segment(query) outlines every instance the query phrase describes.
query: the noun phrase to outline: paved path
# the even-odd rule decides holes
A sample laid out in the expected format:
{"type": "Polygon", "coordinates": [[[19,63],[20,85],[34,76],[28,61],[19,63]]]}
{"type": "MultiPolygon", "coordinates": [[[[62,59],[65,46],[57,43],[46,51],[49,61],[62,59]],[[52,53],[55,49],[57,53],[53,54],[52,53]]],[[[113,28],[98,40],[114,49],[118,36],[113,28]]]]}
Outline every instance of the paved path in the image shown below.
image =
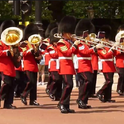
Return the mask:
{"type": "MultiPolygon", "coordinates": [[[[16,98],[14,101],[14,105],[18,106],[16,110],[9,110],[0,108],[0,124],[118,124],[123,124],[124,118],[124,97],[117,96],[119,95],[115,93],[116,89],[117,81],[118,76],[116,74],[114,77],[115,82],[113,86],[113,99],[117,100],[116,101],[116,103],[102,103],[96,98],[90,98],[89,100],[89,104],[92,105],[92,109],[86,110],[78,109],[76,102],[76,101],[78,94],[78,90],[74,88],[71,97],[71,108],[75,109],[76,113],[74,114],[61,114],[59,110],[58,110],[56,106],[58,102],[57,101],[53,101],[46,95],[44,86],[39,86],[38,89],[38,102],[42,104],[42,105],[38,107],[32,106],[24,106],[21,102],[19,98],[16,98]]],[[[100,88],[104,81],[103,77],[104,76],[99,74],[98,77],[97,90],[100,88]]],[[[3,101],[2,104],[3,106],[3,101]]]]}

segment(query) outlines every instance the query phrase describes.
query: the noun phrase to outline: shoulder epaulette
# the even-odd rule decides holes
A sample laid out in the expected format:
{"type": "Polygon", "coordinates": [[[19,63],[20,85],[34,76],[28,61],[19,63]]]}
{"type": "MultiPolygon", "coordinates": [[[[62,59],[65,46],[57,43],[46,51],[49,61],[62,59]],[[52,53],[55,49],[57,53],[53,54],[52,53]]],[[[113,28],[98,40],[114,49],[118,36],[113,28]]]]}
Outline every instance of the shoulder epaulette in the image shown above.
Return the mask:
{"type": "Polygon", "coordinates": [[[45,42],[49,43],[49,38],[46,38],[42,41],[45,42]]]}
{"type": "Polygon", "coordinates": [[[65,44],[64,40],[62,39],[61,39],[56,43],[59,44],[60,43],[65,44]]]}
{"type": "Polygon", "coordinates": [[[50,49],[54,50],[53,46],[51,46],[47,48],[49,50],[50,49]]]}

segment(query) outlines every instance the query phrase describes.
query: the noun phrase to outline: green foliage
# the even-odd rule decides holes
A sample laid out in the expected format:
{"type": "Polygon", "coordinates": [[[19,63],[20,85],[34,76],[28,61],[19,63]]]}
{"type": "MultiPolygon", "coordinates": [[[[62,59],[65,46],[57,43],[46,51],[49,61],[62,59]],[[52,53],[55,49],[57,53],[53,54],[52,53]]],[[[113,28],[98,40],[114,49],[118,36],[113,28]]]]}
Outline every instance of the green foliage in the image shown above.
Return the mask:
{"type": "MultiPolygon", "coordinates": [[[[53,22],[52,14],[52,10],[51,12],[48,8],[50,5],[48,1],[42,1],[41,5],[42,11],[40,12],[42,12],[41,16],[42,20],[46,20],[51,22],[52,20],[53,22]]],[[[35,3],[33,0],[32,5],[32,14],[25,19],[27,20],[31,20],[35,21],[35,3]]]]}
{"type": "MultiPolygon", "coordinates": [[[[0,1],[0,19],[2,20],[11,19],[15,19],[22,20],[21,14],[20,16],[14,15],[12,9],[13,11],[13,5],[9,4],[8,1],[9,0],[6,0],[2,1],[4,0],[0,1]]],[[[41,16],[42,20],[53,21],[52,14],[52,10],[51,12],[48,8],[50,5],[48,1],[42,1],[41,6],[42,8],[42,12],[41,16]]],[[[31,21],[35,21],[35,1],[32,1],[32,11],[30,15],[25,17],[25,20],[31,21]]]]}
{"type": "Polygon", "coordinates": [[[0,1],[0,19],[4,20],[7,19],[11,19],[12,15],[12,8],[10,4],[9,5],[7,1],[0,1]]]}
{"type": "Polygon", "coordinates": [[[123,5],[124,7],[124,1],[117,0],[113,1],[111,0],[107,0],[105,1],[67,1],[64,7],[63,8],[64,13],[66,13],[66,15],[73,15],[77,17],[78,18],[87,18],[88,16],[88,11],[89,13],[88,9],[90,8],[93,8],[94,14],[94,18],[111,18],[113,19],[124,18],[124,10],[123,5]]]}

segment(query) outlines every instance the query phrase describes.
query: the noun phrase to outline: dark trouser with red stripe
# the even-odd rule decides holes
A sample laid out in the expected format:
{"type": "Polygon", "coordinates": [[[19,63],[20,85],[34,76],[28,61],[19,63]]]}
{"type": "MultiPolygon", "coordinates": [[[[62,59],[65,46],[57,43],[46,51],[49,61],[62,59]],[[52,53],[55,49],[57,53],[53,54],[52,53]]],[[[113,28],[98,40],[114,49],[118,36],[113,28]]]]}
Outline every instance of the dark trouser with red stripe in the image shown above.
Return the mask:
{"type": "Polygon", "coordinates": [[[12,77],[2,74],[2,81],[4,82],[1,87],[0,92],[0,99],[3,99],[4,101],[4,106],[13,104],[14,90],[14,77],[12,77]]]}
{"type": "Polygon", "coordinates": [[[90,72],[84,72],[80,73],[77,73],[81,76],[79,77],[80,79],[79,91],[79,95],[78,100],[80,100],[84,102],[86,104],[87,104],[90,93],[91,88],[92,84],[92,78],[93,74],[90,72]]]}
{"type": "Polygon", "coordinates": [[[72,91],[73,85],[73,75],[62,75],[62,80],[63,86],[61,98],[59,102],[60,105],[64,105],[65,108],[69,108],[70,102],[70,96],[72,91]]]}
{"type": "Polygon", "coordinates": [[[26,73],[28,80],[27,84],[22,94],[23,97],[27,97],[29,92],[30,94],[30,101],[33,101],[37,99],[37,72],[26,71],[26,73]]]}
{"type": "Polygon", "coordinates": [[[117,71],[119,76],[118,80],[117,91],[121,90],[119,91],[124,92],[124,68],[117,68],[117,71]]]}
{"type": "Polygon", "coordinates": [[[0,73],[0,87],[1,89],[1,84],[2,78],[1,71],[0,73]]]}
{"type": "Polygon", "coordinates": [[[113,79],[114,73],[112,72],[113,73],[110,72],[108,73],[103,73],[105,79],[105,83],[102,87],[98,92],[98,94],[103,95],[104,95],[104,99],[107,100],[111,100],[111,95],[112,89],[113,79]]]}
{"type": "Polygon", "coordinates": [[[20,96],[24,89],[26,85],[25,75],[23,71],[20,71],[16,70],[15,84],[15,92],[17,96],[20,96]]]}
{"type": "Polygon", "coordinates": [[[60,75],[59,74],[57,71],[52,71],[51,73],[50,71],[51,78],[52,76],[52,81],[50,89],[50,94],[54,95],[56,98],[60,98],[61,97],[62,89],[62,76],[60,75]]]}
{"type": "Polygon", "coordinates": [[[96,86],[97,76],[97,70],[94,70],[92,82],[91,90],[90,95],[94,95],[95,93],[96,86]]]}

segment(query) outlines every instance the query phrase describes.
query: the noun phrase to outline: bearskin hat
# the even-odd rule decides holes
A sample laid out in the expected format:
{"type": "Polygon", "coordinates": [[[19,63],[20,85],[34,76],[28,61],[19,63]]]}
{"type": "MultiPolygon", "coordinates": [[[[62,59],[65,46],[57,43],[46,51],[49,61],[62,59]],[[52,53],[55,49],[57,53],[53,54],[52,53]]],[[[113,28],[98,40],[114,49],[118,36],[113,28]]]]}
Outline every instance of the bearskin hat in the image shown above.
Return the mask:
{"type": "Polygon", "coordinates": [[[59,24],[58,27],[58,33],[69,33],[73,34],[74,32],[74,31],[76,24],[76,18],[73,16],[66,16],[63,18],[62,19],[59,24]]]}
{"type": "Polygon", "coordinates": [[[75,34],[78,36],[83,36],[83,34],[86,30],[88,33],[88,34],[96,32],[95,31],[95,27],[91,21],[90,19],[81,19],[77,24],[75,30],[75,34]]]}
{"type": "Polygon", "coordinates": [[[54,28],[58,26],[59,25],[55,22],[51,23],[50,23],[47,28],[45,32],[45,36],[47,39],[50,35],[50,31],[54,28]]]}
{"type": "Polygon", "coordinates": [[[123,24],[118,27],[118,31],[123,30],[124,30],[124,24],[123,24]]]}
{"type": "Polygon", "coordinates": [[[29,36],[33,35],[34,34],[38,34],[39,32],[38,28],[36,24],[31,23],[31,24],[28,25],[24,30],[24,38],[23,36],[24,40],[28,40],[29,36]]]}
{"type": "Polygon", "coordinates": [[[0,27],[0,34],[7,28],[12,27],[16,27],[15,22],[12,20],[7,20],[3,22],[2,23],[0,27]]]}
{"type": "Polygon", "coordinates": [[[25,26],[23,25],[18,25],[17,27],[22,30],[26,29],[25,28],[25,26]]]}
{"type": "Polygon", "coordinates": [[[50,43],[53,44],[53,42],[58,42],[59,38],[55,38],[54,35],[56,33],[58,33],[58,27],[54,28],[53,28],[50,33],[50,43]]]}
{"type": "Polygon", "coordinates": [[[111,26],[109,25],[103,25],[100,29],[99,31],[104,31],[105,33],[105,38],[110,38],[111,30],[111,26]]]}

